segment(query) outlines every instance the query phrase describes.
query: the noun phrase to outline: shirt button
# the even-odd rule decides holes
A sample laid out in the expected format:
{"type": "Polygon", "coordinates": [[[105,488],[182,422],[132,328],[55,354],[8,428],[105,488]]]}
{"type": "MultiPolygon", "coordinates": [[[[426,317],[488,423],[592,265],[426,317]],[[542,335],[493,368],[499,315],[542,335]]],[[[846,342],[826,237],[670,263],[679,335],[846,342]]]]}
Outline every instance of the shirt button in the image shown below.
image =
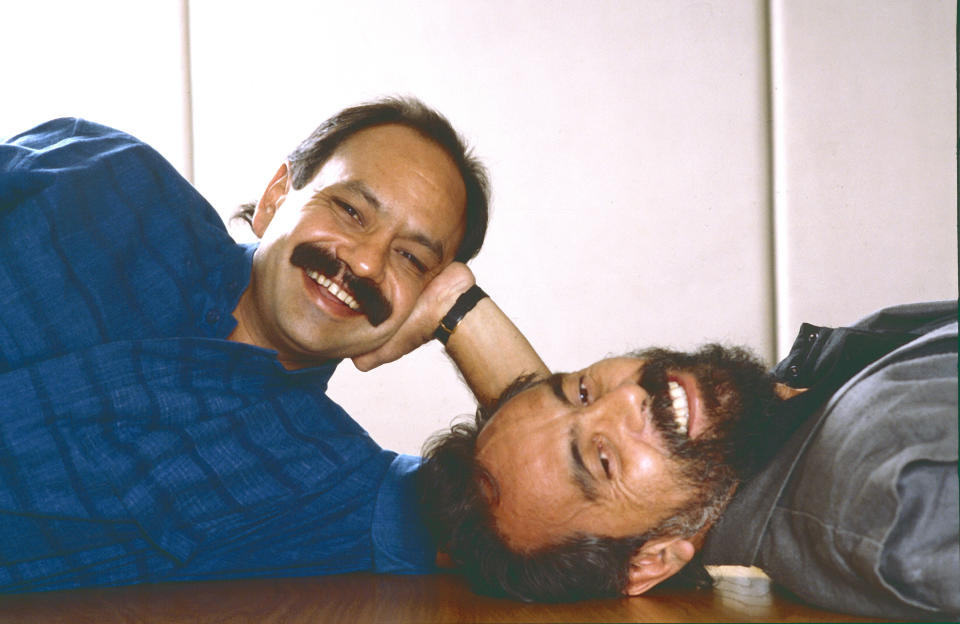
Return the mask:
{"type": "Polygon", "coordinates": [[[815,342],[818,337],[818,333],[817,332],[813,332],[809,334],[808,334],[807,338],[808,342],[812,343],[815,342]]]}
{"type": "Polygon", "coordinates": [[[791,365],[788,370],[789,370],[790,375],[794,377],[798,376],[799,372],[799,367],[796,365],[791,365]]]}
{"type": "Polygon", "coordinates": [[[217,324],[220,319],[220,313],[216,310],[209,310],[206,314],[206,322],[211,325],[217,324]]]}

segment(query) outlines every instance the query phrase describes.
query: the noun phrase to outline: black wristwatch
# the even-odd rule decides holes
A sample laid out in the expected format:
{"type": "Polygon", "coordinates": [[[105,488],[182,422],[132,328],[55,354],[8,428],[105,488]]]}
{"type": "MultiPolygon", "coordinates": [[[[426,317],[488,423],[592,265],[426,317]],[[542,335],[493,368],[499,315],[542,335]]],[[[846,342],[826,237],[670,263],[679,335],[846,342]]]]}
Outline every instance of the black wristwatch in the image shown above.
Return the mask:
{"type": "Polygon", "coordinates": [[[443,344],[446,345],[449,338],[467,313],[473,309],[478,301],[488,296],[478,285],[474,285],[461,295],[440,322],[433,336],[443,344]]]}

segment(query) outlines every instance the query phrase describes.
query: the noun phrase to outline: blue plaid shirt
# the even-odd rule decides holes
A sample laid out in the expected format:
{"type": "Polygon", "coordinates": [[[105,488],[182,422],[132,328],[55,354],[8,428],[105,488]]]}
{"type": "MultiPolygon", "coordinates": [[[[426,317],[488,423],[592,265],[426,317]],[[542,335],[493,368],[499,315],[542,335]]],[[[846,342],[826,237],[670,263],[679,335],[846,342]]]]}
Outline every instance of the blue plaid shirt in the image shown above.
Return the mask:
{"type": "Polygon", "coordinates": [[[274,352],[225,340],[236,324],[231,313],[249,280],[253,247],[234,244],[210,205],[153,149],[123,133],[81,120],[61,118],[0,144],[0,591],[26,591],[152,581],[323,574],[354,571],[421,572],[433,570],[434,551],[417,519],[412,482],[419,459],[382,450],[324,391],[336,363],[290,373],[277,362],[274,352]]]}

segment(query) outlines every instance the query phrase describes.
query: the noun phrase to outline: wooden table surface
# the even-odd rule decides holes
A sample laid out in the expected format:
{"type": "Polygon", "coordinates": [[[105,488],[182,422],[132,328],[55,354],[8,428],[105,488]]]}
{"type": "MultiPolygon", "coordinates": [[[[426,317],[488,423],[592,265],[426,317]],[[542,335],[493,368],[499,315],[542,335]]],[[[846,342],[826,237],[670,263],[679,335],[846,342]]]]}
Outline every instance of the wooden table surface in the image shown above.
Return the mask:
{"type": "Polygon", "coordinates": [[[332,622],[395,623],[622,622],[840,622],[883,621],[820,610],[806,605],[777,588],[758,572],[744,568],[724,568],[715,589],[704,591],[662,592],[640,597],[557,605],[530,604],[475,595],[454,575],[402,576],[360,574],[298,579],[272,579],[152,585],[0,596],[0,623],[25,623],[63,622],[73,624],[127,622],[159,623],[186,622],[201,624],[226,623],[280,623],[287,624],[332,622]]]}

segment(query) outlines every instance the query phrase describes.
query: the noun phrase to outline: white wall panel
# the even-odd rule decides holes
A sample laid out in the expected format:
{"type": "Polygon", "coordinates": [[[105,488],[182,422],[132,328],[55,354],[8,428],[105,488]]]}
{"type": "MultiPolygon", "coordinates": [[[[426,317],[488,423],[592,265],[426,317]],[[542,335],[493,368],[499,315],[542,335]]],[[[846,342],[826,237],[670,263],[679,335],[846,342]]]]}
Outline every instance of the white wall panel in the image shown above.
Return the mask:
{"type": "MultiPolygon", "coordinates": [[[[750,344],[769,359],[775,354],[775,328],[782,349],[801,320],[840,324],[891,302],[956,296],[956,6],[942,0],[770,1],[774,109],[771,144],[767,116],[765,2],[733,0],[707,2],[582,0],[454,3],[437,0],[337,3],[289,0],[227,3],[192,0],[197,185],[226,216],[238,202],[257,197],[286,153],[322,119],[342,107],[385,93],[416,94],[448,115],[490,166],[494,187],[494,213],[487,246],[473,266],[480,279],[555,368],[573,368],[605,355],[653,343],[689,348],[709,338],[750,344]],[[775,198],[776,268],[773,263],[770,197],[775,198]]],[[[190,163],[179,1],[36,1],[2,4],[0,135],[7,136],[53,116],[78,115],[125,129],[149,141],[185,172],[190,163]]],[[[359,374],[346,362],[335,376],[330,392],[385,446],[416,453],[425,437],[473,405],[436,343],[374,373],[359,374]]]]}
{"type": "Polygon", "coordinates": [[[785,352],[800,321],[835,325],[850,322],[879,307],[897,303],[957,296],[956,59],[956,2],[935,0],[805,0],[801,2],[774,0],[772,13],[775,102],[776,190],[780,351],[785,352]]]}
{"type": "MultiPolygon", "coordinates": [[[[772,348],[763,2],[756,1],[686,2],[667,0],[476,2],[422,1],[325,3],[292,1],[221,3],[197,0],[192,3],[197,184],[224,211],[261,193],[285,154],[324,118],[342,107],[385,93],[414,94],[441,110],[465,133],[492,170],[494,212],[487,245],[473,266],[478,278],[555,368],[575,368],[605,355],[655,343],[691,348],[708,338],[751,344],[766,355],[772,348]]],[[[347,362],[335,374],[330,393],[385,446],[416,453],[425,437],[474,406],[437,344],[396,363],[362,376],[347,362]]]]}
{"type": "Polygon", "coordinates": [[[46,120],[63,116],[82,117],[130,132],[154,146],[185,174],[189,157],[184,135],[185,117],[180,1],[152,0],[133,2],[126,0],[32,0],[28,2],[0,2],[0,84],[4,93],[0,99],[0,137],[6,138],[46,120]]]}

